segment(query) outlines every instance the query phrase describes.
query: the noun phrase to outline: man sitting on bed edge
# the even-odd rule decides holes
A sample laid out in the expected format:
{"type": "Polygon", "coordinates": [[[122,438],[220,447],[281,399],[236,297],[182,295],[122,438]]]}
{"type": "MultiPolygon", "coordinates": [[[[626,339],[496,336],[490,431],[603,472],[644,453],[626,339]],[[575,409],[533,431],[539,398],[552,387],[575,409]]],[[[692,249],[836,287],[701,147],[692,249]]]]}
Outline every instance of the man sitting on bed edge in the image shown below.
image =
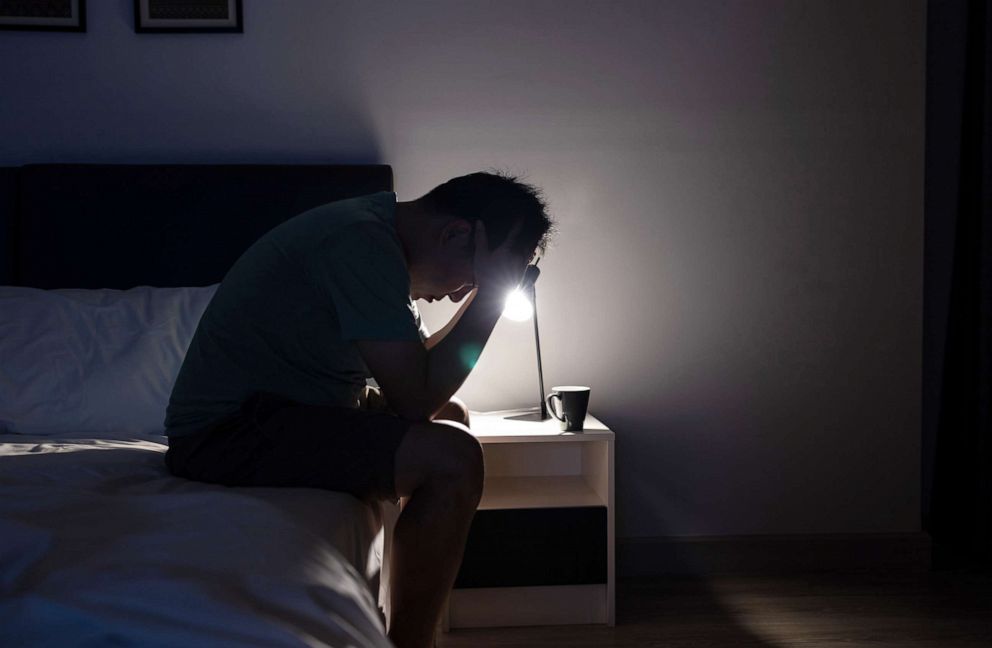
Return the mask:
{"type": "Polygon", "coordinates": [[[412,202],[397,202],[394,192],[383,192],[316,207],[273,228],[246,251],[226,275],[200,321],[175,384],[166,415],[169,471],[180,477],[232,486],[314,487],[346,492],[367,501],[400,500],[402,507],[391,542],[389,638],[399,647],[428,647],[460,564],[469,526],[481,496],[484,470],[481,445],[467,432],[468,411],[453,395],[469,374],[501,315],[506,293],[520,282],[527,264],[546,244],[552,225],[537,189],[503,174],[477,173],[452,179],[412,202]],[[438,300],[446,296],[462,305],[448,325],[428,336],[413,299],[438,300]],[[371,376],[381,388],[381,393],[365,386],[371,376]]]}

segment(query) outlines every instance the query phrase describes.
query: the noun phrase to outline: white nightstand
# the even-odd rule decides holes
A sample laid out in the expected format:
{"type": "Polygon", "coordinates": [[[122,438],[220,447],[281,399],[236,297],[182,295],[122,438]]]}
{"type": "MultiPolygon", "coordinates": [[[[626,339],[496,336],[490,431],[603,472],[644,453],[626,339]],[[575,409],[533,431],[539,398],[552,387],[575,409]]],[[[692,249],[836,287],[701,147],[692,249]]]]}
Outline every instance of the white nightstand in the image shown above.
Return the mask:
{"type": "Polygon", "coordinates": [[[443,618],[442,629],[464,627],[603,623],[614,626],[615,611],[614,464],[614,433],[593,416],[587,416],[583,433],[561,432],[558,421],[530,422],[506,419],[517,412],[508,412],[471,413],[471,431],[485,447],[486,478],[483,495],[470,532],[461,568],[443,618]]]}

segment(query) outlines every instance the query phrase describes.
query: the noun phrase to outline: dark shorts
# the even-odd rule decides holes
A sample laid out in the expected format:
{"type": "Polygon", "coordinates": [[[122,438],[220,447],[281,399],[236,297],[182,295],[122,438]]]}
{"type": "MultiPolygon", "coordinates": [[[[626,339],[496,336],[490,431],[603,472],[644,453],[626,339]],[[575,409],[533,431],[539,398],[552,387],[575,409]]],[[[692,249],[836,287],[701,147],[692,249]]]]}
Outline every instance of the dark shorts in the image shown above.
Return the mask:
{"type": "Polygon", "coordinates": [[[364,501],[397,500],[394,481],[396,451],[406,432],[412,424],[388,413],[342,407],[304,405],[272,394],[258,393],[245,402],[239,412],[195,433],[170,438],[165,460],[171,474],[193,480],[230,486],[262,486],[311,487],[349,493],[364,501]]]}

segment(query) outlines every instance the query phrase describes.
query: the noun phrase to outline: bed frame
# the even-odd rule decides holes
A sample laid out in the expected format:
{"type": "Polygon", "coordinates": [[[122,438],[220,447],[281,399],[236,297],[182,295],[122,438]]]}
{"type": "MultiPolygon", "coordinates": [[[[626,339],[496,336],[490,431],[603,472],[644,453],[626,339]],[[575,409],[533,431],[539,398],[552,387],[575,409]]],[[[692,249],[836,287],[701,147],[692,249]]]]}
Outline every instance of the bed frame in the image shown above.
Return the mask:
{"type": "Polygon", "coordinates": [[[42,288],[128,288],[140,285],[165,287],[209,285],[220,282],[235,260],[265,232],[292,216],[323,203],[392,189],[392,171],[388,165],[123,165],[45,164],[0,168],[0,284],[42,288]]]}

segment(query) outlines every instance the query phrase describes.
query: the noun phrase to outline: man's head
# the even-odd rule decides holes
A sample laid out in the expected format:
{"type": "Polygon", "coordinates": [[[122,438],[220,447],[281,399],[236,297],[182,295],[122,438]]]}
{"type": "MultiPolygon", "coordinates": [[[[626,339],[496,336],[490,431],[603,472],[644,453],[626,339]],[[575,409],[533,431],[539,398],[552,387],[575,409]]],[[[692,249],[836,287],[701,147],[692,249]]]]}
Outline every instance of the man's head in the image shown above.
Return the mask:
{"type": "Polygon", "coordinates": [[[472,289],[474,283],[473,266],[476,221],[483,221],[491,250],[501,246],[516,223],[521,223],[513,247],[522,258],[531,259],[544,252],[554,228],[539,190],[507,174],[480,172],[455,178],[436,187],[415,202],[422,230],[412,233],[417,242],[410,259],[411,291],[413,298],[433,300],[448,296],[457,302],[472,289]]]}

